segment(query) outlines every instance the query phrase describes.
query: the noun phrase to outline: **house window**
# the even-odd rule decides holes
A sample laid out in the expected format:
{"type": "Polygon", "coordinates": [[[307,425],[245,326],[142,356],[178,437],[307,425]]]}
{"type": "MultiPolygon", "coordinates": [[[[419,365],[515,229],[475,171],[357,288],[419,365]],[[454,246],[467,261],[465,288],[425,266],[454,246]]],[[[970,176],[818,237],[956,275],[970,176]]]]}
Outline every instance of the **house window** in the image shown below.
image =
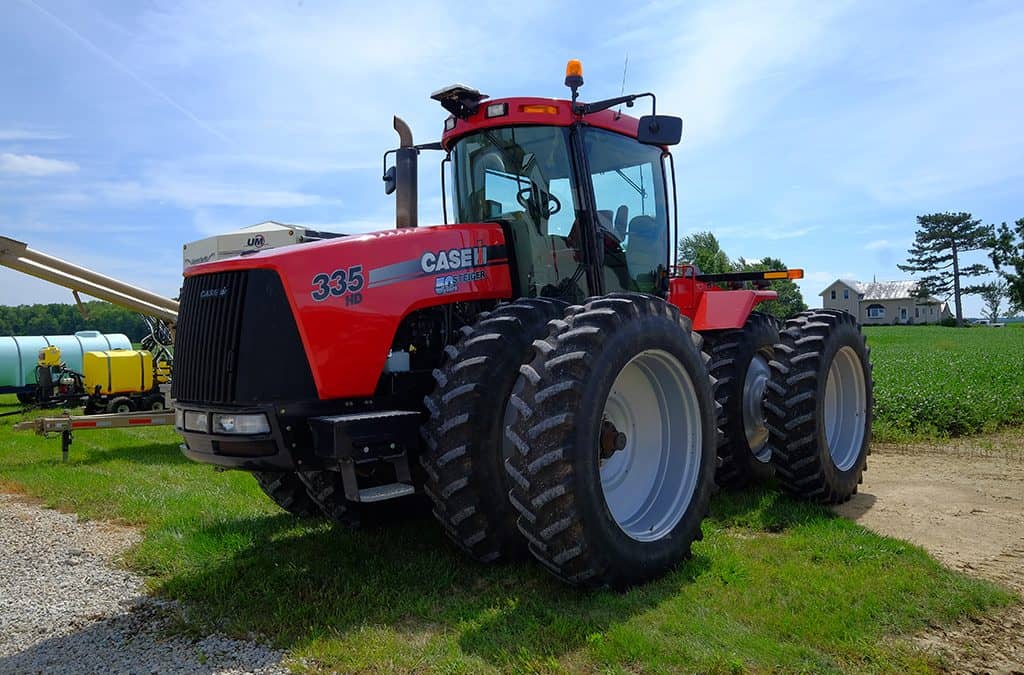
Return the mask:
{"type": "Polygon", "coordinates": [[[885,314],[885,307],[881,305],[877,304],[867,306],[867,314],[868,318],[884,318],[885,314]]]}
{"type": "Polygon", "coordinates": [[[920,316],[920,309],[917,307],[915,307],[915,311],[914,314],[915,318],[919,318],[920,316]]]}
{"type": "Polygon", "coordinates": [[[837,296],[836,290],[832,289],[834,290],[831,290],[830,298],[833,300],[836,300],[837,296]]]}
{"type": "Polygon", "coordinates": [[[933,315],[934,315],[935,311],[935,309],[934,305],[930,307],[930,314],[933,315]]]}
{"type": "Polygon", "coordinates": [[[899,310],[900,319],[902,320],[906,320],[908,315],[907,308],[903,307],[902,306],[899,310]]]}
{"type": "Polygon", "coordinates": [[[848,289],[844,289],[844,293],[843,294],[844,300],[848,300],[849,298],[849,291],[848,289]]]}

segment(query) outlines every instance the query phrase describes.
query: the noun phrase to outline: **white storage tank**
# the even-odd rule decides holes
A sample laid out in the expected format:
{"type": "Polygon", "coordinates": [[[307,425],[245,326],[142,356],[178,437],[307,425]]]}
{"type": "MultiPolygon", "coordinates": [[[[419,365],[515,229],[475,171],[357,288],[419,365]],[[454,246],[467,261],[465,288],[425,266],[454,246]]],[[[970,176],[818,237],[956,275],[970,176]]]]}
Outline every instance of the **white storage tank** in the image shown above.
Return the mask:
{"type": "Polygon", "coordinates": [[[104,334],[97,331],[79,331],[72,335],[40,336],[0,336],[0,393],[23,392],[33,389],[36,383],[35,370],[38,358],[39,350],[49,345],[57,346],[61,351],[61,359],[72,371],[81,372],[83,364],[83,356],[85,352],[131,349],[133,344],[125,334],[104,334]]]}

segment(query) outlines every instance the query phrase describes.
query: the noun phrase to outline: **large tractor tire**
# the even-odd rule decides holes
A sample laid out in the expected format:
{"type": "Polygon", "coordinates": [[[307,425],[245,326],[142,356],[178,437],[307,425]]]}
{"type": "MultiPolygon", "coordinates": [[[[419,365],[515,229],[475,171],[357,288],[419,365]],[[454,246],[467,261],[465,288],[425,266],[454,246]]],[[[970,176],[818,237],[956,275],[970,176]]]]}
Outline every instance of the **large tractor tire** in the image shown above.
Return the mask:
{"type": "MultiPolygon", "coordinates": [[[[515,526],[516,514],[508,501],[509,484],[503,463],[511,447],[504,435],[509,398],[519,373],[519,367],[531,356],[531,342],[546,335],[548,321],[563,316],[567,304],[556,300],[540,298],[524,298],[481,315],[473,326],[463,327],[460,341],[446,348],[447,362],[434,373],[437,384],[435,391],[423,400],[431,416],[422,430],[426,448],[421,460],[426,473],[425,490],[432,502],[434,514],[454,543],[480,562],[492,562],[525,553],[525,542],[515,526]]],[[[507,413],[515,416],[515,408],[507,413]]]]}
{"type": "Polygon", "coordinates": [[[617,293],[569,308],[564,320],[551,321],[547,338],[534,343],[534,358],[522,368],[511,403],[520,413],[507,432],[515,448],[505,465],[511,479],[510,500],[519,513],[518,526],[528,540],[531,553],[558,577],[574,585],[625,587],[657,577],[690,555],[692,542],[701,538],[701,527],[714,486],[718,412],[701,338],[675,307],[653,296],[617,293]]]}
{"type": "Polygon", "coordinates": [[[763,403],[771,372],[770,363],[774,354],[774,346],[779,338],[779,323],[772,315],[754,312],[750,315],[742,329],[709,332],[704,334],[704,351],[710,355],[709,373],[717,380],[716,398],[722,406],[720,425],[725,437],[718,447],[719,467],[716,473],[716,482],[721,486],[737,487],[766,480],[771,476],[769,433],[767,428],[763,403]]]}
{"type": "Polygon", "coordinates": [[[296,516],[303,517],[314,517],[320,515],[319,509],[309,496],[305,485],[296,472],[253,472],[252,475],[263,492],[273,501],[284,510],[296,516]]]}
{"type": "Polygon", "coordinates": [[[346,498],[341,473],[336,471],[318,470],[297,472],[297,476],[305,486],[308,496],[323,515],[334,522],[356,528],[361,525],[361,503],[351,501],[346,498]]]}
{"type": "Polygon", "coordinates": [[[856,492],[866,466],[871,437],[873,388],[869,350],[859,326],[852,315],[837,310],[810,310],[786,322],[771,365],[773,372],[765,404],[771,438],[773,464],[780,483],[791,494],[812,501],[832,504],[845,502],[856,492]]]}

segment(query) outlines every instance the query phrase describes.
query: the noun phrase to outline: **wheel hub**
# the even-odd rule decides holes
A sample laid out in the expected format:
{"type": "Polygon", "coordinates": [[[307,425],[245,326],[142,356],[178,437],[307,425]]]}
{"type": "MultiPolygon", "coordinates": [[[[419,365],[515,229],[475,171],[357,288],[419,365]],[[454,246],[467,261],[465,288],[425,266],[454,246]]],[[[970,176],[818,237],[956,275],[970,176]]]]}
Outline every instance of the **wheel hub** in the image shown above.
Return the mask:
{"type": "Polygon", "coordinates": [[[609,458],[616,452],[622,450],[626,447],[627,441],[626,435],[618,430],[614,423],[604,418],[602,424],[601,439],[600,444],[601,448],[600,457],[603,461],[609,458]]]}
{"type": "Polygon", "coordinates": [[[742,413],[744,430],[747,442],[751,452],[757,460],[766,463],[771,459],[771,449],[768,445],[769,433],[767,427],[764,403],[767,386],[770,379],[770,367],[766,358],[761,354],[756,354],[752,359],[746,372],[742,398],[742,413]]]}
{"type": "Polygon", "coordinates": [[[598,439],[599,473],[605,502],[614,520],[629,537],[639,541],[657,541],[670,534],[686,512],[697,486],[702,452],[703,426],[697,394],[685,369],[675,356],[660,350],[648,350],[637,355],[619,373],[606,400],[598,439]]]}

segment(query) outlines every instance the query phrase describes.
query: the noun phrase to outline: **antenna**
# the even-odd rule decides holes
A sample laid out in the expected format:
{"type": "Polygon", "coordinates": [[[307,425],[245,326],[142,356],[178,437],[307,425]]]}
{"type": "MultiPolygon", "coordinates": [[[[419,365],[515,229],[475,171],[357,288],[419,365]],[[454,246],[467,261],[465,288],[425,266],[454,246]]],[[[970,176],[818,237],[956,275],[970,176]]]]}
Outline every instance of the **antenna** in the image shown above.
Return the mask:
{"type": "MultiPolygon", "coordinates": [[[[622,83],[620,91],[620,96],[624,95],[625,86],[627,74],[628,65],[629,57],[628,52],[625,56],[624,68],[623,69],[622,83]]],[[[621,103],[616,113],[616,117],[621,116],[621,103]]]]}

